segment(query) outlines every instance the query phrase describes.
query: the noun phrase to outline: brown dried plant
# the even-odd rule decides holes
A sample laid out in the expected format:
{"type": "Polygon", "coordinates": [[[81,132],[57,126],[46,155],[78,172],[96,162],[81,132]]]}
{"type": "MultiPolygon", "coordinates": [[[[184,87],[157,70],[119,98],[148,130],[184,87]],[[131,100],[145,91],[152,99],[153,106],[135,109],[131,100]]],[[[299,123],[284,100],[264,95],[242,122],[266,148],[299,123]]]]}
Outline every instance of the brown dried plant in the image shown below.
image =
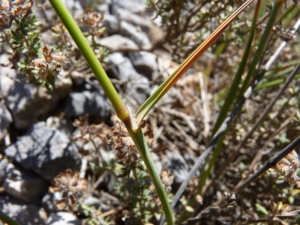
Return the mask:
{"type": "Polygon", "coordinates": [[[167,192],[171,192],[172,187],[171,186],[173,182],[174,178],[174,175],[169,174],[167,170],[162,170],[162,172],[160,174],[161,178],[167,192]]]}
{"type": "MultiPolygon", "coordinates": [[[[296,39],[296,36],[292,33],[293,29],[286,29],[281,26],[282,25],[276,24],[278,25],[273,26],[272,30],[273,36],[277,38],[278,37],[284,41],[291,41],[296,39]]],[[[266,28],[266,24],[260,24],[258,27],[259,29],[264,30],[266,28]]]]}
{"type": "Polygon", "coordinates": [[[94,124],[90,124],[89,121],[89,117],[87,116],[81,116],[81,117],[75,120],[73,124],[73,126],[77,127],[78,129],[73,137],[74,142],[75,141],[79,141],[83,142],[83,144],[91,143],[92,144],[94,148],[92,152],[84,149],[83,148],[79,148],[78,152],[84,156],[90,155],[90,156],[94,157],[97,150],[102,147],[105,147],[107,143],[107,137],[110,131],[109,127],[104,123],[94,124]]]}
{"type": "Polygon", "coordinates": [[[82,193],[86,191],[88,187],[87,185],[87,181],[83,178],[79,178],[79,172],[74,172],[74,173],[69,169],[57,175],[52,181],[52,186],[50,187],[50,191],[54,193],[57,192],[61,193],[62,197],[60,200],[54,200],[54,204],[56,205],[58,209],[62,210],[67,209],[71,211],[74,207],[78,201],[78,199],[82,194],[82,193]]]}
{"type": "Polygon", "coordinates": [[[84,17],[83,15],[82,21],[90,27],[92,34],[98,37],[102,35],[105,30],[105,26],[104,28],[102,23],[103,17],[103,15],[99,13],[95,12],[91,12],[93,11],[91,9],[87,9],[85,12],[84,17]]]}
{"type": "Polygon", "coordinates": [[[32,0],[27,0],[29,1],[23,0],[18,0],[14,1],[8,0],[2,0],[0,3],[0,30],[6,29],[10,27],[12,24],[12,22],[16,17],[23,18],[27,16],[33,4],[32,0]]]}
{"type": "Polygon", "coordinates": [[[280,171],[291,184],[294,184],[298,187],[296,188],[300,188],[300,179],[297,174],[297,169],[298,169],[300,164],[299,160],[298,155],[294,149],[292,152],[282,159],[276,164],[276,168],[280,171]]]}
{"type": "Polygon", "coordinates": [[[56,78],[61,70],[62,63],[65,63],[70,61],[67,59],[67,55],[62,52],[54,53],[53,54],[53,49],[49,50],[47,46],[44,46],[43,50],[43,54],[44,58],[37,58],[30,60],[30,66],[27,68],[37,71],[37,76],[40,80],[44,80],[45,81],[51,85],[50,88],[54,88],[54,82],[56,78]]]}
{"type": "MultiPolygon", "coordinates": [[[[115,126],[111,129],[110,134],[111,135],[110,142],[112,146],[115,151],[116,156],[118,160],[123,162],[126,164],[130,164],[139,161],[140,157],[139,153],[133,141],[129,135],[126,128],[118,121],[116,121],[115,126]]],[[[153,140],[153,134],[150,126],[146,121],[142,121],[140,125],[141,129],[145,136],[148,145],[152,145],[151,144],[153,140]]]]}
{"type": "MultiPolygon", "coordinates": [[[[196,217],[190,218],[187,220],[189,224],[193,222],[199,221],[200,219],[206,215],[212,215],[213,211],[215,214],[216,210],[225,210],[229,208],[230,208],[236,204],[236,197],[235,193],[230,193],[224,192],[222,198],[206,208],[199,213],[198,213],[196,217]]],[[[186,224],[185,222],[184,224],[186,224]]]]}

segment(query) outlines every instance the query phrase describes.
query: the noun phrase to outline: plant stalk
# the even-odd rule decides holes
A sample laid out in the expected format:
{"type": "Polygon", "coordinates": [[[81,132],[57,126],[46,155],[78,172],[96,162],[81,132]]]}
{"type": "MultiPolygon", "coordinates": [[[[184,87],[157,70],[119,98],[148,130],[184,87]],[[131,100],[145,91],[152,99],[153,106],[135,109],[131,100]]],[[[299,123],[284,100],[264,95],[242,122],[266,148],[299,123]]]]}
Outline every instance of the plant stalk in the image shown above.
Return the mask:
{"type": "Polygon", "coordinates": [[[155,105],[169,90],[177,81],[192,65],[211,45],[215,42],[228,27],[237,16],[249,5],[250,5],[253,0],[248,0],[243,4],[229,17],[212,33],[209,37],[205,39],[195,51],[173,72],[155,91],[142,105],[138,110],[135,116],[135,118],[138,125],[147,114],[155,105]]]}
{"type": "Polygon", "coordinates": [[[170,203],[169,203],[167,194],[160,178],[155,165],[148,146],[142,131],[139,127],[137,130],[133,130],[129,127],[127,127],[128,131],[134,142],[138,148],[141,155],[148,170],[150,177],[151,177],[157,193],[160,199],[165,215],[167,223],[170,225],[174,224],[173,219],[172,209],[170,203]]]}
{"type": "Polygon", "coordinates": [[[258,66],[259,61],[261,61],[267,45],[269,38],[270,35],[276,20],[279,10],[283,3],[283,0],[276,0],[273,8],[271,13],[264,31],[259,43],[257,50],[249,67],[247,75],[244,81],[237,98],[236,99],[236,105],[242,97],[248,87],[250,83],[251,77],[252,79],[257,69],[257,64],[258,66]]]}
{"type": "Polygon", "coordinates": [[[225,119],[232,103],[233,103],[236,96],[236,89],[237,91],[241,80],[241,78],[245,70],[247,62],[249,58],[251,50],[252,42],[255,34],[257,23],[259,11],[261,5],[261,1],[259,0],[256,5],[252,21],[252,23],[248,40],[245,49],[241,62],[239,64],[238,69],[233,80],[229,91],[227,95],[224,103],[221,109],[218,117],[213,129],[212,136],[215,134],[225,119]]]}
{"type": "Polygon", "coordinates": [[[81,31],[77,24],[74,20],[66,7],[61,0],[50,0],[50,2],[67,29],[89,65],[103,89],[108,98],[111,102],[114,108],[119,119],[123,122],[127,129],[131,137],[139,151],[143,159],[157,192],[158,196],[160,199],[166,218],[168,225],[174,225],[173,219],[172,210],[165,190],[156,168],[149,149],[142,131],[138,125],[132,120],[130,116],[130,112],[126,106],[122,101],[98,60],[95,55],[81,31]]]}
{"type": "Polygon", "coordinates": [[[98,81],[114,108],[119,119],[124,123],[130,123],[130,113],[128,109],[121,99],[110,80],[106,74],[104,70],[89,44],[75,21],[64,4],[61,0],[49,0],[52,6],[63,23],[69,32],[74,41],[82,53],[88,64],[92,70],[98,81]]]}
{"type": "Polygon", "coordinates": [[[6,224],[11,225],[19,225],[19,223],[15,221],[15,220],[8,216],[0,210],[0,220],[6,224]]]}

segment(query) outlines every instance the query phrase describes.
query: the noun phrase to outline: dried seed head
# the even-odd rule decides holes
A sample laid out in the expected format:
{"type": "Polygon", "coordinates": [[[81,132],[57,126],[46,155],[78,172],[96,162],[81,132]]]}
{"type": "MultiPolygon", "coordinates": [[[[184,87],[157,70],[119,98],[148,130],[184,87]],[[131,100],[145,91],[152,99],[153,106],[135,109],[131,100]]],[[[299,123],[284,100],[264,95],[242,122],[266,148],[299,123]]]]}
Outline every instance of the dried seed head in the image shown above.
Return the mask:
{"type": "MultiPolygon", "coordinates": [[[[288,41],[295,40],[296,36],[292,33],[293,29],[286,29],[281,26],[281,25],[278,24],[272,27],[272,33],[276,35],[284,41],[288,41]]],[[[264,29],[266,26],[266,24],[261,24],[260,27],[264,29]]]]}
{"type": "MultiPolygon", "coordinates": [[[[111,143],[116,155],[117,159],[125,163],[126,164],[130,164],[136,162],[140,159],[140,156],[138,151],[133,141],[129,135],[126,128],[118,121],[116,121],[115,126],[111,129],[110,134],[111,138],[110,139],[110,143],[111,143]]],[[[144,121],[142,121],[140,125],[141,128],[145,136],[148,145],[152,144],[153,139],[153,135],[150,126],[144,121]]]]}
{"type": "Polygon", "coordinates": [[[86,191],[87,189],[87,182],[84,178],[79,178],[79,174],[78,172],[74,172],[74,173],[70,170],[69,169],[57,175],[52,181],[52,186],[50,187],[50,191],[54,193],[54,192],[58,192],[62,194],[62,199],[58,200],[54,200],[54,204],[61,210],[66,209],[72,210],[78,200],[78,197],[82,195],[82,193],[86,191]]]}
{"type": "Polygon", "coordinates": [[[13,17],[14,16],[10,13],[10,9],[12,5],[12,2],[7,0],[2,0],[0,3],[0,30],[6,29],[10,27],[12,23],[13,17]]]}
{"type": "Polygon", "coordinates": [[[62,63],[67,62],[68,62],[67,55],[62,52],[54,53],[53,54],[53,49],[48,50],[47,46],[44,46],[43,50],[43,54],[45,59],[47,63],[51,63],[55,65],[56,66],[61,66],[62,63]]]}
{"type": "Polygon", "coordinates": [[[171,192],[172,188],[171,186],[173,182],[174,178],[174,176],[173,175],[169,175],[167,170],[163,170],[160,175],[163,183],[167,192],[171,192]]]}
{"type": "Polygon", "coordinates": [[[115,152],[117,159],[124,162],[126,164],[130,164],[138,161],[140,156],[137,150],[133,141],[129,135],[125,127],[118,121],[117,120],[115,125],[111,130],[110,135],[111,133],[111,137],[110,141],[115,152]]]}
{"type": "Polygon", "coordinates": [[[91,30],[94,35],[99,37],[100,36],[102,35],[105,29],[103,30],[101,30],[102,25],[103,15],[99,13],[95,12],[92,12],[91,9],[87,9],[84,16],[83,15],[82,21],[89,26],[90,26],[91,30]]]}
{"type": "Polygon", "coordinates": [[[48,68],[47,62],[43,59],[38,58],[38,59],[31,60],[30,63],[30,67],[28,67],[34,69],[39,70],[43,70],[48,68]]]}
{"type": "Polygon", "coordinates": [[[99,150],[107,145],[107,137],[110,131],[110,128],[104,123],[94,124],[90,124],[89,121],[89,117],[87,116],[81,116],[81,117],[75,120],[73,124],[73,126],[77,127],[78,128],[75,132],[73,136],[73,140],[82,142],[84,145],[90,143],[94,146],[94,149],[89,148],[87,149],[83,148],[78,150],[80,154],[85,155],[83,156],[95,153],[99,150]]]}
{"type": "Polygon", "coordinates": [[[236,201],[236,197],[235,193],[230,193],[224,192],[223,195],[222,199],[221,199],[213,204],[213,206],[217,206],[221,208],[224,208],[234,205],[236,201]]]}
{"type": "Polygon", "coordinates": [[[53,54],[52,55],[53,60],[54,60],[58,63],[69,62],[68,58],[67,60],[67,55],[62,52],[57,52],[59,53],[53,54]]]}
{"type": "Polygon", "coordinates": [[[147,143],[150,147],[153,141],[154,135],[153,137],[153,132],[150,125],[144,120],[140,122],[140,126],[145,137],[147,141],[147,143]]]}
{"type": "Polygon", "coordinates": [[[294,184],[298,186],[296,187],[300,187],[300,179],[297,175],[297,170],[300,164],[298,156],[294,149],[292,152],[291,152],[277,163],[276,166],[276,167],[285,177],[291,184],[294,184]]]}
{"type": "Polygon", "coordinates": [[[33,4],[32,0],[27,0],[29,1],[23,0],[18,0],[14,1],[8,0],[4,0],[0,1],[0,30],[6,29],[10,27],[12,23],[13,19],[17,18],[15,17],[23,18],[28,15],[29,12],[33,4]]]}

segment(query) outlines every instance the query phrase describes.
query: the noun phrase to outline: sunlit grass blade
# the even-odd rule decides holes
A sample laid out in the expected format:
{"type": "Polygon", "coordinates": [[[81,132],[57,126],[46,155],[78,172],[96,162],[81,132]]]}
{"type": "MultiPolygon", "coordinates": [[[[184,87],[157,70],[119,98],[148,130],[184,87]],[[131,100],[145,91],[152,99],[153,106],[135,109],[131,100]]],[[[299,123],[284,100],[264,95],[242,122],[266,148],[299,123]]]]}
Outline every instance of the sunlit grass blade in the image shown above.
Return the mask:
{"type": "MultiPolygon", "coordinates": [[[[262,38],[259,45],[256,53],[254,57],[248,70],[248,72],[246,78],[243,82],[243,85],[238,96],[234,98],[234,92],[232,92],[232,96],[229,98],[233,98],[239,105],[242,98],[243,99],[246,91],[245,87],[246,88],[248,89],[250,78],[256,79],[258,78],[254,78],[255,74],[256,73],[257,73],[256,67],[258,63],[261,59],[267,45],[272,28],[276,20],[282,1],[277,1],[275,4],[270,16],[266,27],[262,36],[262,38]]],[[[221,150],[222,144],[224,143],[222,143],[228,130],[228,126],[227,128],[222,135],[212,156],[208,164],[208,168],[205,172],[201,174],[199,185],[199,190],[201,190],[205,182],[211,171],[217,160],[217,158],[221,150]]],[[[232,103],[232,100],[231,99],[228,101],[232,103]]],[[[222,116],[222,117],[226,116],[226,114],[222,116]]],[[[220,114],[223,113],[221,110],[220,114]]],[[[258,9],[256,9],[257,11],[258,13],[258,9]]]]}
{"type": "Polygon", "coordinates": [[[283,3],[283,0],[276,0],[271,13],[263,33],[258,46],[255,54],[251,63],[248,68],[248,71],[246,77],[243,82],[243,84],[240,90],[236,99],[235,104],[237,104],[242,97],[249,85],[251,81],[251,79],[254,79],[254,76],[256,72],[258,64],[262,59],[264,53],[268,43],[269,38],[276,20],[279,10],[283,3]]]}
{"type": "Polygon", "coordinates": [[[159,87],[142,105],[138,110],[135,116],[138,125],[147,114],[154,106],[168,91],[177,81],[191,66],[222,34],[236,17],[254,0],[248,0],[241,6],[227,19],[203,42],[180,66],[162,83],[159,87]]]}
{"type": "MultiPolygon", "coordinates": [[[[219,115],[213,129],[212,136],[216,133],[220,126],[224,121],[227,116],[230,107],[234,101],[236,96],[236,92],[240,83],[243,74],[245,70],[248,59],[250,55],[253,38],[255,34],[257,24],[258,16],[261,4],[261,1],[259,0],[256,5],[253,17],[249,37],[245,49],[243,56],[233,80],[226,98],[222,107],[219,113],[219,115]]],[[[199,185],[198,193],[201,193],[204,184],[217,157],[221,148],[222,144],[228,130],[228,127],[223,133],[219,140],[211,160],[207,162],[209,166],[207,170],[201,170],[201,175],[199,179],[199,185]]],[[[185,212],[181,217],[180,221],[185,220],[186,214],[185,212]]],[[[194,205],[195,200],[191,199],[190,205],[194,205]]]]}
{"type": "Polygon", "coordinates": [[[252,43],[255,33],[257,24],[258,16],[261,4],[261,1],[259,0],[256,5],[253,18],[249,36],[245,49],[241,62],[240,61],[239,66],[231,85],[228,93],[224,103],[221,109],[217,120],[215,124],[213,129],[212,136],[213,136],[223,122],[226,117],[231,105],[234,101],[236,96],[236,92],[240,83],[241,79],[246,67],[246,65],[250,55],[252,43]]]}

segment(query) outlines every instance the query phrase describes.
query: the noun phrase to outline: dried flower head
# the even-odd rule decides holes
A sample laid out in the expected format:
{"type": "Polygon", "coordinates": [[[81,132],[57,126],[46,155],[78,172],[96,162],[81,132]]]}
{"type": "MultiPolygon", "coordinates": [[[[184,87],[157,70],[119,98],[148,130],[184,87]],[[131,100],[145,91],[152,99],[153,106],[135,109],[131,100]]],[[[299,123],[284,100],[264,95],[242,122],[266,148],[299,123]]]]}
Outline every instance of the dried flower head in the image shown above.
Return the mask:
{"type": "Polygon", "coordinates": [[[78,172],[74,172],[74,173],[70,170],[69,169],[57,175],[52,181],[52,186],[50,187],[50,191],[54,193],[57,192],[61,193],[62,197],[62,199],[58,200],[54,200],[54,204],[61,210],[65,209],[72,210],[75,205],[78,201],[78,197],[80,197],[81,196],[83,192],[87,190],[87,182],[84,178],[79,178],[79,174],[78,172]]]}
{"type": "Polygon", "coordinates": [[[283,223],[279,223],[282,224],[288,224],[286,223],[285,223],[281,220],[280,219],[286,219],[295,220],[298,215],[299,217],[299,210],[297,206],[286,204],[280,201],[281,202],[276,203],[272,201],[270,201],[270,207],[272,214],[269,216],[272,218],[278,218],[277,222],[279,220],[283,223]]]}
{"type": "Polygon", "coordinates": [[[233,205],[236,203],[236,197],[235,193],[232,193],[224,192],[223,195],[222,199],[221,199],[213,204],[214,208],[215,207],[225,208],[233,205]]]}
{"type": "Polygon", "coordinates": [[[75,133],[72,140],[84,142],[82,143],[85,144],[91,143],[94,147],[94,151],[92,152],[87,150],[81,149],[79,149],[79,153],[85,156],[90,154],[104,146],[106,146],[107,142],[107,137],[110,131],[110,129],[105,123],[95,124],[89,124],[89,117],[87,116],[81,116],[80,118],[75,120],[73,124],[73,126],[77,127],[78,128],[75,133]]]}
{"type": "Polygon", "coordinates": [[[103,15],[99,13],[95,12],[92,12],[91,9],[87,9],[82,19],[82,21],[88,25],[90,27],[93,34],[94,35],[98,36],[98,37],[102,35],[105,29],[102,26],[103,15]]]}
{"type": "Polygon", "coordinates": [[[276,166],[277,169],[281,172],[290,183],[295,184],[296,184],[299,189],[300,185],[300,179],[297,175],[297,170],[300,164],[298,156],[294,149],[292,152],[291,152],[277,163],[276,166]]]}
{"type": "Polygon", "coordinates": [[[54,53],[53,54],[53,49],[48,49],[46,45],[43,49],[43,53],[44,57],[47,62],[47,63],[51,63],[55,64],[55,65],[60,67],[62,62],[68,62],[67,55],[62,52],[54,53]]]}
{"type": "Polygon", "coordinates": [[[23,0],[18,0],[14,1],[8,0],[2,0],[0,3],[0,30],[6,29],[10,27],[12,23],[12,22],[16,17],[23,18],[28,15],[29,12],[33,4],[32,0],[27,0],[29,1],[23,0]]]}
{"type": "Polygon", "coordinates": [[[169,175],[168,171],[166,170],[162,170],[161,174],[160,175],[163,183],[167,192],[171,192],[172,187],[171,186],[173,182],[174,178],[174,176],[173,175],[169,175]]]}
{"type": "Polygon", "coordinates": [[[53,49],[49,50],[46,45],[43,49],[43,54],[44,58],[40,58],[32,59],[30,62],[30,66],[27,68],[35,70],[37,73],[39,78],[48,82],[49,82],[53,87],[55,78],[59,73],[61,69],[61,66],[63,62],[68,62],[67,57],[64,53],[60,52],[55,54],[54,52],[53,54],[53,49]]]}
{"type": "MultiPolygon", "coordinates": [[[[116,121],[115,126],[111,129],[110,134],[111,135],[110,142],[111,143],[116,155],[117,159],[124,162],[126,164],[130,164],[138,161],[140,157],[137,149],[133,141],[128,133],[126,128],[118,121],[116,121]]],[[[153,136],[151,128],[149,124],[148,124],[144,121],[142,121],[140,125],[141,128],[144,134],[148,144],[149,145],[151,144],[153,140],[153,136]]]]}
{"type": "MultiPolygon", "coordinates": [[[[273,34],[279,37],[280,38],[284,41],[288,41],[295,40],[296,36],[292,33],[293,29],[286,29],[281,26],[281,25],[278,24],[274,26],[273,25],[272,30],[273,34]]],[[[266,28],[266,24],[262,24],[258,27],[260,27],[260,29],[264,29],[266,28]]]]}

